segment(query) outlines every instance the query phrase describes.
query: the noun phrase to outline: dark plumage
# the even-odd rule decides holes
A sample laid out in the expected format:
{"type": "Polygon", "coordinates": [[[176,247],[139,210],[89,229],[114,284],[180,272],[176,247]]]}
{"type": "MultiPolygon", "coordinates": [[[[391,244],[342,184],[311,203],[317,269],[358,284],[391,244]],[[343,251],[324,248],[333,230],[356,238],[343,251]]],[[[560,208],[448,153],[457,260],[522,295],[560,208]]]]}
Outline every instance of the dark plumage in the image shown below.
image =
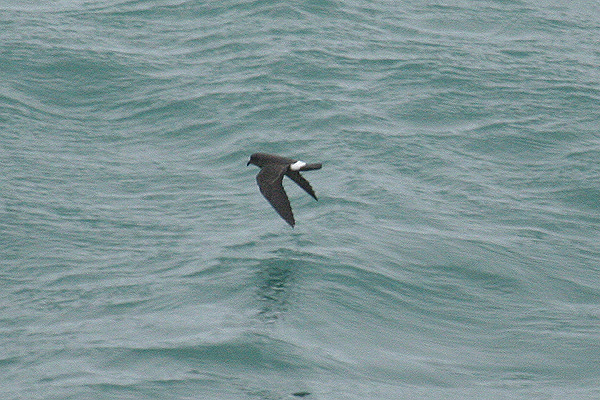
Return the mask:
{"type": "Polygon", "coordinates": [[[253,164],[261,168],[256,178],[260,190],[263,195],[287,223],[294,227],[295,221],[289,200],[282,184],[283,176],[287,176],[296,183],[316,200],[318,200],[310,184],[298,171],[304,171],[320,169],[323,165],[319,163],[308,164],[301,161],[291,159],[279,156],[262,153],[254,153],[246,165],[253,164]]]}

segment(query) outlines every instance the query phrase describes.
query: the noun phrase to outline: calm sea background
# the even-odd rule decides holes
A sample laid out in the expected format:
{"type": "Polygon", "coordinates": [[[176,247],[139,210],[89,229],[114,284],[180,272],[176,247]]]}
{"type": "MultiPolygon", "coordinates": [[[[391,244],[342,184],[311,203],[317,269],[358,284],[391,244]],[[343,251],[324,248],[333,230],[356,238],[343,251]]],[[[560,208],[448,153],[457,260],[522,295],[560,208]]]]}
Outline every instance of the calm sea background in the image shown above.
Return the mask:
{"type": "Polygon", "coordinates": [[[1,0],[0,17],[0,399],[10,399],[600,399],[600,4],[596,1],[521,0],[393,1],[389,0],[227,1],[70,0],[39,2],[1,0]],[[298,224],[292,230],[257,191],[256,168],[245,164],[256,150],[324,164],[322,170],[305,173],[320,199],[316,202],[289,180],[284,181],[298,224]]]}

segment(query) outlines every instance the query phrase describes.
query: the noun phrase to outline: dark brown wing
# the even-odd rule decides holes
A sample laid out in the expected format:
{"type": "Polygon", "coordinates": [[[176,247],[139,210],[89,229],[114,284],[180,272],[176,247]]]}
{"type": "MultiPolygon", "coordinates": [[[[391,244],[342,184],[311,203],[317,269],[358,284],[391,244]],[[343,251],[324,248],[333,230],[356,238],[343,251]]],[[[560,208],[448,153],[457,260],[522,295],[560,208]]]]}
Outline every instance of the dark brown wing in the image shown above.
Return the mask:
{"type": "Polygon", "coordinates": [[[293,227],[295,222],[290,203],[286,193],[282,185],[282,179],[289,165],[276,164],[268,165],[262,168],[256,177],[259,188],[263,195],[285,221],[293,227]]]}
{"type": "Polygon", "coordinates": [[[293,171],[287,170],[286,175],[296,183],[316,200],[318,200],[315,194],[313,189],[308,181],[297,171],[293,171]]]}

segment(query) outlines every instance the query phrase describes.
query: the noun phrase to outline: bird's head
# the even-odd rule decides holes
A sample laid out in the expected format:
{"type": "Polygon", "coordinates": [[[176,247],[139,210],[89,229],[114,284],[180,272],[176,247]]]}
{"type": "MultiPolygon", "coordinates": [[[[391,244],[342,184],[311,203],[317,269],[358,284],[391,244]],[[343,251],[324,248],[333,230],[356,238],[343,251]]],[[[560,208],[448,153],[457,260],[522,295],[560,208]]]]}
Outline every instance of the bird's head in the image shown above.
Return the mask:
{"type": "Polygon", "coordinates": [[[251,155],[250,159],[247,164],[247,166],[251,164],[261,167],[263,167],[266,163],[265,157],[266,155],[262,153],[255,153],[251,155]]]}

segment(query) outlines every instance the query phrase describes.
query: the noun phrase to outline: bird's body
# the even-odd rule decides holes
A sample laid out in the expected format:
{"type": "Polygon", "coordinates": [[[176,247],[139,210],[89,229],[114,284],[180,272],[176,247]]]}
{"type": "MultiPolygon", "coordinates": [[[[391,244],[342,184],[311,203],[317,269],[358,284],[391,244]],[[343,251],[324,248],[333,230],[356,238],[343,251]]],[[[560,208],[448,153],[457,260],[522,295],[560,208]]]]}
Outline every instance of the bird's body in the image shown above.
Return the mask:
{"type": "Polygon", "coordinates": [[[263,195],[285,221],[293,227],[295,222],[290,203],[282,184],[283,176],[287,176],[296,183],[316,200],[318,200],[310,184],[298,171],[304,171],[320,169],[323,165],[319,163],[308,164],[304,162],[283,157],[264,153],[254,153],[251,157],[247,165],[253,164],[261,168],[256,178],[260,190],[263,195]]]}

